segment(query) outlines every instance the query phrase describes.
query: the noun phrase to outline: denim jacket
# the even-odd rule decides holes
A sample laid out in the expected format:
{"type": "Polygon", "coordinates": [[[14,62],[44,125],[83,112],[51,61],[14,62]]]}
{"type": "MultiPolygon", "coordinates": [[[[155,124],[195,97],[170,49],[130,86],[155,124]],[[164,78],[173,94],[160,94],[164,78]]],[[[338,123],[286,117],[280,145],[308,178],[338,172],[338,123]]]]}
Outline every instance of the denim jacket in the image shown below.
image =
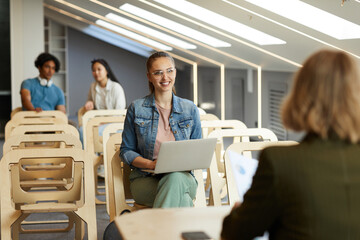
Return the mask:
{"type": "MultiPolygon", "coordinates": [[[[151,94],[143,98],[132,102],[127,111],[122,138],[122,142],[120,150],[120,157],[130,166],[134,159],[139,156],[152,160],[155,142],[157,134],[159,118],[159,113],[155,105],[155,98],[153,94],[151,94]]],[[[191,139],[197,139],[202,138],[200,117],[196,105],[191,101],[178,97],[173,94],[172,101],[172,109],[169,120],[170,126],[174,134],[176,141],[191,139]]]]}

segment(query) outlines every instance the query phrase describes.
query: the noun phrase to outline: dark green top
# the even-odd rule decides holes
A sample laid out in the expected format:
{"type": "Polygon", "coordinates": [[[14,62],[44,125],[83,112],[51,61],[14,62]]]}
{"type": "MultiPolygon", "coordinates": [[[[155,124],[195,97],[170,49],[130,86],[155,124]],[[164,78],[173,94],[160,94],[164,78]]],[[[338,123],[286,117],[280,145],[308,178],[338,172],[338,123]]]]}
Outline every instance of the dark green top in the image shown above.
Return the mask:
{"type": "Polygon", "coordinates": [[[244,197],[244,201],[240,207],[234,210],[224,220],[222,234],[223,239],[239,239],[244,240],[263,235],[266,230],[270,233],[270,239],[283,240],[303,239],[329,240],[360,239],[360,145],[346,142],[334,137],[324,141],[315,135],[308,135],[299,145],[284,147],[271,147],[264,150],[260,156],[258,169],[253,179],[253,184],[244,197]]]}

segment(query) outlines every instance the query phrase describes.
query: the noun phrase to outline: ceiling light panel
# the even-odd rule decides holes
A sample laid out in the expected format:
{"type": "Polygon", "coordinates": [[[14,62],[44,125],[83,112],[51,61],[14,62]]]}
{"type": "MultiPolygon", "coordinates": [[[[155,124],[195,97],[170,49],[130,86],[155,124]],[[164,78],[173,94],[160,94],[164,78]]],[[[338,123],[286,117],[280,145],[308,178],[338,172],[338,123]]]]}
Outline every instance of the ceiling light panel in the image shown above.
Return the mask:
{"type": "Polygon", "coordinates": [[[271,1],[267,0],[246,0],[246,1],[284,17],[299,23],[320,32],[340,40],[349,39],[353,39],[360,38],[360,25],[356,24],[313,6],[298,0],[275,0],[271,1]]]}
{"type": "Polygon", "coordinates": [[[105,17],[109,19],[129,27],[136,30],[157,38],[174,45],[184,49],[196,49],[196,46],[192,44],[188,43],[184,41],[158,31],[143,25],[127,19],[118,15],[112,13],[108,13],[105,17]]]}
{"type": "Polygon", "coordinates": [[[123,35],[127,36],[131,38],[154,47],[155,48],[160,49],[166,51],[170,51],[173,49],[172,48],[168,46],[150,39],[135,33],[119,27],[115,25],[99,19],[100,20],[96,20],[96,24],[97,24],[104,27],[119,33],[123,35]]]}
{"type": "Polygon", "coordinates": [[[82,29],[82,32],[113,45],[134,53],[140,55],[144,57],[148,57],[153,49],[126,38],[112,32],[93,25],[89,25],[88,27],[82,29]]]}
{"type": "Polygon", "coordinates": [[[286,42],[280,39],[255,29],[240,23],[236,21],[201,7],[197,5],[184,0],[169,1],[167,0],[153,0],[168,7],[188,15],[199,20],[235,35],[260,45],[273,45],[286,44],[286,42]]]}
{"type": "MultiPolygon", "coordinates": [[[[226,42],[225,42],[193,29],[163,17],[150,12],[127,3],[119,7],[120,9],[142,18],[166,28],[179,33],[185,36],[192,38],[209,45],[215,47],[229,47],[232,45],[226,42]]],[[[175,2],[174,0],[170,2],[175,2]]]]}

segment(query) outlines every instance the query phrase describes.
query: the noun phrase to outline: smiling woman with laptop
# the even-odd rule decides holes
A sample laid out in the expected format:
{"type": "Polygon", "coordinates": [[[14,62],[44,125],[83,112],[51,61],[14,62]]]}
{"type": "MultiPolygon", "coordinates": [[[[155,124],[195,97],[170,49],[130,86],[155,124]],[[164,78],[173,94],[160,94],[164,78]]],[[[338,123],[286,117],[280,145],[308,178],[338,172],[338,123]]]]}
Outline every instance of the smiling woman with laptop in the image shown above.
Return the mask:
{"type": "MultiPolygon", "coordinates": [[[[174,87],[176,72],[174,59],[167,53],[163,52],[156,52],[149,57],[146,64],[149,87],[151,93],[147,96],[141,99],[135,100],[128,108],[122,136],[122,142],[120,150],[120,155],[123,160],[132,167],[132,171],[130,175],[130,186],[131,192],[136,203],[156,208],[181,207],[191,207],[196,194],[197,183],[194,177],[189,170],[185,171],[164,171],[167,173],[157,174],[149,173],[143,170],[154,170],[156,165],[160,147],[162,142],[177,141],[201,138],[201,125],[198,110],[194,103],[190,101],[176,96],[174,87]]],[[[180,152],[171,152],[169,156],[182,154],[185,151],[180,152]]]]}

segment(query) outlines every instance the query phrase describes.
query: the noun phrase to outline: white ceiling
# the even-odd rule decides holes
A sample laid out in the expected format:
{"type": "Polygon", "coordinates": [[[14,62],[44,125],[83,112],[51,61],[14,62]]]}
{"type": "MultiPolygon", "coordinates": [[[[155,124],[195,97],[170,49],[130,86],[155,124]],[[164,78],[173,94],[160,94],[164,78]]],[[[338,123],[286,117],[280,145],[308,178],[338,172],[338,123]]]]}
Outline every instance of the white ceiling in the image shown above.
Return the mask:
{"type": "MultiPolygon", "coordinates": [[[[126,16],[117,10],[123,3],[129,3],[180,23],[232,44],[227,48],[211,48],[195,40],[184,37],[183,40],[198,46],[192,50],[174,49],[172,53],[195,62],[202,66],[217,66],[211,61],[213,60],[220,64],[224,64],[226,68],[245,68],[259,66],[264,70],[287,71],[295,71],[302,62],[313,52],[324,47],[333,48],[339,48],[354,54],[360,65],[360,39],[344,40],[338,40],[275,14],[242,0],[227,0],[249,10],[245,11],[221,0],[188,0],[191,2],[244,24],[261,31],[286,41],[285,45],[275,45],[261,46],[230,34],[226,36],[219,34],[223,31],[193,18],[199,25],[180,17],[190,17],[180,12],[176,12],[177,17],[150,4],[159,6],[172,12],[175,11],[150,0],[139,1],[135,0],[108,0],[96,2],[95,0],[44,0],[45,16],[53,19],[65,25],[70,26],[87,33],[90,25],[95,23],[98,18],[111,12],[134,21],[133,16],[126,16]],[[253,63],[251,65],[244,63],[241,59],[253,63]],[[279,22],[281,26],[271,21],[279,22]],[[259,14],[267,18],[260,17],[259,14]]],[[[360,3],[354,0],[349,0],[341,7],[341,0],[302,0],[305,2],[357,24],[360,25],[360,3]]],[[[120,47],[126,44],[117,36],[111,43],[120,47]]],[[[146,54],[147,47],[143,47],[142,52],[146,54]]],[[[109,30],[109,37],[114,34],[109,30]]],[[[132,43],[133,48],[139,43],[132,43]]],[[[160,31],[156,26],[150,26],[160,31]]],[[[306,12],[303,17],[308,17],[306,12]]],[[[153,39],[161,42],[161,39],[153,39]]]]}

